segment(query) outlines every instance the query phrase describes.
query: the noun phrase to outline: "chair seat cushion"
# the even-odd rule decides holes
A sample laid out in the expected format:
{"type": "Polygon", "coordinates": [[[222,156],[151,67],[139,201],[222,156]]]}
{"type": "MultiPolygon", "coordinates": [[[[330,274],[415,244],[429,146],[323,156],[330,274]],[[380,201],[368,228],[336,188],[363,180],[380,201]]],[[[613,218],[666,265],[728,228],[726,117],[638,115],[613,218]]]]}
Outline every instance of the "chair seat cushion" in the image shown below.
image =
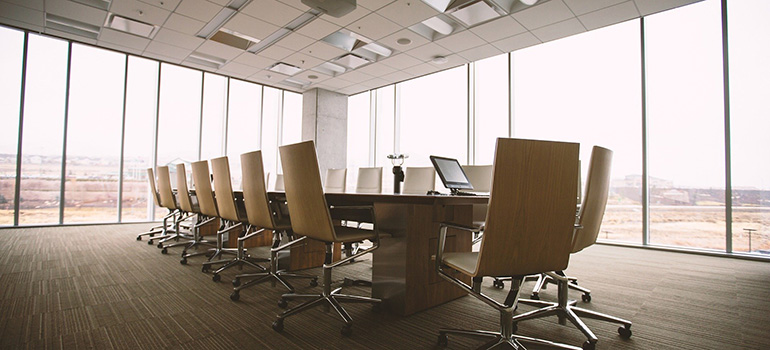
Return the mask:
{"type": "Polygon", "coordinates": [[[336,237],[337,237],[339,242],[347,243],[348,242],[357,242],[365,240],[370,240],[374,239],[374,231],[344,226],[335,226],[336,237]]]}
{"type": "Polygon", "coordinates": [[[478,252],[448,252],[443,254],[443,263],[448,266],[463,273],[463,274],[471,276],[475,275],[477,261],[478,259],[478,252]]]}

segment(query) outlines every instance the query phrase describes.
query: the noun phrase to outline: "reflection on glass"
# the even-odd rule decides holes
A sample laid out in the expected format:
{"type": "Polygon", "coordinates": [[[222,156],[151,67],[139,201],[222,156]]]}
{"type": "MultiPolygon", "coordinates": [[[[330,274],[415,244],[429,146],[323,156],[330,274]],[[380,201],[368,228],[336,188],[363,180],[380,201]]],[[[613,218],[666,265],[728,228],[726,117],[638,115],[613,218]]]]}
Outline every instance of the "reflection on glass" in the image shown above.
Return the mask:
{"type": "Polygon", "coordinates": [[[204,73],[204,88],[203,111],[203,118],[201,130],[201,159],[206,160],[222,156],[224,155],[224,143],[226,124],[227,81],[226,77],[209,73],[204,73]]]}
{"type": "Polygon", "coordinates": [[[3,27],[0,27],[0,40],[3,44],[3,49],[0,53],[0,126],[0,176],[0,226],[14,225],[14,205],[19,119],[24,37],[23,32],[3,27]]]}
{"type": "Polygon", "coordinates": [[[260,149],[261,141],[260,123],[261,111],[262,86],[234,79],[231,79],[228,115],[227,152],[233,181],[232,185],[234,190],[241,190],[241,183],[240,154],[260,149]]]}
{"type": "Polygon", "coordinates": [[[67,133],[64,218],[64,223],[89,222],[104,222],[117,221],[117,205],[119,178],[121,143],[124,81],[126,56],[115,52],[73,43],[72,49],[67,133]]]}
{"type": "Polygon", "coordinates": [[[376,130],[375,157],[374,162],[375,166],[381,166],[384,168],[383,181],[383,193],[393,193],[393,177],[391,172],[387,170],[392,168],[391,162],[386,156],[395,152],[404,152],[402,146],[402,151],[395,149],[394,137],[395,119],[395,84],[377,89],[373,92],[376,96],[376,103],[375,116],[376,130]]]}
{"type": "Polygon", "coordinates": [[[153,200],[149,188],[146,169],[152,167],[152,161],[155,138],[154,128],[156,119],[158,72],[159,62],[133,56],[129,56],[128,76],[126,98],[123,184],[122,207],[121,221],[125,222],[136,221],[144,221],[151,219],[153,200]]]}
{"type": "Polygon", "coordinates": [[[708,0],[647,17],[646,22],[647,83],[650,193],[650,243],[725,250],[724,145],[723,95],[721,48],[720,5],[719,0],[708,0]]]}
{"type": "Polygon", "coordinates": [[[596,145],[611,149],[613,153],[610,194],[599,238],[641,243],[642,235],[641,189],[641,97],[639,22],[631,21],[514,52],[512,59],[513,65],[514,137],[575,142],[580,142],[581,178],[585,183],[592,147],[596,145]]]}
{"type": "Polygon", "coordinates": [[[29,34],[28,41],[27,64],[22,143],[22,158],[19,224],[30,224],[58,223],[61,184],[63,132],[68,53],[68,42],[33,34],[29,34]]]}
{"type": "Polygon", "coordinates": [[[767,102],[767,96],[770,96],[770,65],[770,47],[763,42],[770,34],[770,26],[763,15],[770,12],[770,2],[762,0],[729,0],[728,5],[729,44],[731,146],[733,219],[733,251],[738,252],[770,251],[770,138],[767,133],[770,128],[770,106],[767,102]]]}
{"type": "MultiPolygon", "coordinates": [[[[181,162],[188,163],[198,160],[199,132],[201,108],[202,72],[169,64],[162,64],[161,69],[158,134],[157,165],[166,166],[181,162]]],[[[172,173],[171,180],[175,179],[172,173]]],[[[176,168],[170,166],[170,170],[176,168]]]]}
{"type": "Polygon", "coordinates": [[[497,137],[508,137],[509,133],[508,108],[509,94],[509,83],[508,74],[501,74],[508,71],[508,54],[502,54],[473,63],[475,70],[475,104],[475,143],[474,147],[475,151],[474,164],[481,165],[492,164],[494,156],[496,141],[497,137]]]}
{"type": "MultiPolygon", "coordinates": [[[[350,96],[348,100],[347,135],[347,165],[348,171],[347,173],[346,192],[355,192],[358,173],[358,168],[369,166],[370,124],[370,92],[365,92],[356,95],[350,96]]],[[[389,167],[384,168],[389,170],[389,167]]]]}

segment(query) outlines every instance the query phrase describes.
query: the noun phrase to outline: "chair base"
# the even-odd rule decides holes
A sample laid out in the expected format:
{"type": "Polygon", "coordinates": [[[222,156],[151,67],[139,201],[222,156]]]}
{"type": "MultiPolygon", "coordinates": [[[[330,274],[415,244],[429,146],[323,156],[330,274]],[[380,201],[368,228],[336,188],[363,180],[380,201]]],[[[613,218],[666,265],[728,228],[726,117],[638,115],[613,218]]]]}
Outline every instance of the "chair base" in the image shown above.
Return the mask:
{"type": "Polygon", "coordinates": [[[521,343],[535,344],[541,346],[561,349],[578,350],[582,350],[581,348],[540,339],[523,336],[514,334],[509,337],[503,336],[501,332],[495,332],[480,330],[441,329],[440,328],[438,339],[438,344],[445,347],[448,343],[448,334],[453,334],[463,336],[493,338],[476,349],[478,350],[487,349],[526,349],[521,343]]]}
{"type": "Polygon", "coordinates": [[[294,293],[295,289],[287,280],[287,278],[297,278],[310,279],[310,286],[314,287],[318,285],[317,276],[303,274],[291,273],[280,271],[274,272],[269,270],[261,273],[245,274],[238,274],[232,282],[234,287],[231,296],[231,300],[235,301],[239,300],[239,295],[241,290],[260,284],[264,282],[271,281],[273,288],[278,281],[283,286],[288,289],[290,293],[294,293]],[[243,284],[241,284],[241,280],[246,278],[255,278],[243,284]]]}

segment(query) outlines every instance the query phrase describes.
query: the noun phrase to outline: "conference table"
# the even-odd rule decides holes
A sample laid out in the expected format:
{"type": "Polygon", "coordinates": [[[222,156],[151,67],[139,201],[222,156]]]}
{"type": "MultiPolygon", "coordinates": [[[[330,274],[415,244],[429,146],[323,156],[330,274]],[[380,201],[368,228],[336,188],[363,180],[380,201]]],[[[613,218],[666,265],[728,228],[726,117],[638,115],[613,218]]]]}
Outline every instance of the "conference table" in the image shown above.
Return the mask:
{"type": "MultiPolygon", "coordinates": [[[[409,315],[466,295],[463,290],[439,277],[435,270],[435,255],[437,250],[439,227],[440,223],[447,222],[468,226],[472,224],[473,204],[486,204],[489,196],[410,195],[385,194],[326,193],[327,203],[331,206],[351,206],[370,205],[374,207],[376,226],[380,233],[381,244],[379,248],[373,252],[372,263],[372,296],[383,300],[384,310],[400,315],[409,315]]],[[[471,251],[472,241],[471,232],[449,229],[447,236],[445,252],[471,251]]],[[[284,192],[269,192],[270,199],[281,202],[285,197],[284,192]]],[[[293,250],[291,254],[293,258],[303,253],[293,250]]]]}

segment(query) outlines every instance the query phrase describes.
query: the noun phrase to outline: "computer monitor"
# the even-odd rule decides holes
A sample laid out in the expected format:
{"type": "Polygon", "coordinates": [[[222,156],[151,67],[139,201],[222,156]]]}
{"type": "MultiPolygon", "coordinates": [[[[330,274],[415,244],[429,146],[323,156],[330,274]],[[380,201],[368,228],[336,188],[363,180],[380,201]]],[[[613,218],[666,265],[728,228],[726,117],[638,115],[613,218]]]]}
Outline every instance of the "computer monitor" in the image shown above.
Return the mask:
{"type": "Polygon", "coordinates": [[[458,192],[462,189],[474,189],[460,164],[456,159],[436,156],[430,156],[430,159],[434,166],[445,187],[449,189],[453,194],[458,192]]]}

